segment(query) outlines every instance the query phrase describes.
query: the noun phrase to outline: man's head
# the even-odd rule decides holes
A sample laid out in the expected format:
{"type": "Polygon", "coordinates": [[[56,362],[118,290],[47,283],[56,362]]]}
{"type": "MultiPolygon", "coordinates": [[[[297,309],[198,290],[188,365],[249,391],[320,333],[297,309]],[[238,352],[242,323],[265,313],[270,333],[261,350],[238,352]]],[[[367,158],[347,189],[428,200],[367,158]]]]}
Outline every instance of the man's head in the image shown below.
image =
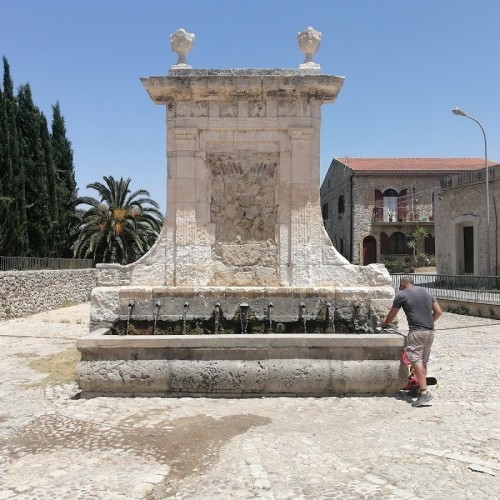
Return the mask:
{"type": "Polygon", "coordinates": [[[413,278],[409,276],[405,276],[400,279],[400,283],[399,288],[401,290],[403,290],[414,285],[413,278]]]}

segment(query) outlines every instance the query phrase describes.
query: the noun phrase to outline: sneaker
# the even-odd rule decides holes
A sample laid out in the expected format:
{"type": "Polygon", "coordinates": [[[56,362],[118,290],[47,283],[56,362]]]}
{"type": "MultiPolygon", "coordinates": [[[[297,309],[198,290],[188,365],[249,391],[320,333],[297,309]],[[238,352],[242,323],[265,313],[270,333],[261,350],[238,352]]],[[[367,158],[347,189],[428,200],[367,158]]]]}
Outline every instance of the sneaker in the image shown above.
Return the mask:
{"type": "Polygon", "coordinates": [[[413,408],[414,407],[419,407],[428,404],[434,397],[434,396],[429,389],[427,393],[428,394],[423,395],[421,394],[416,401],[412,403],[413,408]]]}

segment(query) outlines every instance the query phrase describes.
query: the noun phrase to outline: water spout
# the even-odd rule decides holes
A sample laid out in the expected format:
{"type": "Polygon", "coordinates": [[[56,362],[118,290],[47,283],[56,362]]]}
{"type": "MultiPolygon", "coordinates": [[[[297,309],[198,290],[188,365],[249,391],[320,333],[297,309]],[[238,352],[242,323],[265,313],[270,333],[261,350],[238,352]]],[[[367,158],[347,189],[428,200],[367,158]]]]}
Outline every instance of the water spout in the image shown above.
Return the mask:
{"type": "Polygon", "coordinates": [[[241,333],[245,334],[247,333],[248,321],[248,311],[249,307],[248,303],[244,302],[240,303],[240,315],[241,329],[241,333]]]}
{"type": "Polygon", "coordinates": [[[214,323],[215,321],[214,330],[214,334],[218,334],[219,326],[220,307],[221,307],[219,302],[218,301],[215,305],[214,314],[214,323]]]}
{"type": "Polygon", "coordinates": [[[329,333],[335,333],[335,326],[334,322],[335,310],[335,305],[330,302],[329,301],[326,305],[327,309],[327,316],[326,320],[327,320],[326,332],[329,333]]]}
{"type": "Polygon", "coordinates": [[[187,311],[189,307],[189,303],[187,302],[184,303],[183,318],[183,329],[182,334],[184,335],[186,332],[186,323],[187,311]]]}
{"type": "Polygon", "coordinates": [[[274,305],[271,301],[268,305],[268,314],[269,326],[268,333],[272,333],[272,314],[274,306],[274,305]]]}
{"type": "Polygon", "coordinates": [[[154,314],[153,331],[153,335],[155,334],[156,328],[157,319],[158,317],[161,304],[158,300],[155,304],[154,309],[154,314]]]}
{"type": "Polygon", "coordinates": [[[126,335],[130,334],[129,333],[129,330],[131,315],[132,310],[135,304],[135,302],[134,301],[130,301],[128,305],[128,312],[126,330],[126,335]]]}
{"type": "Polygon", "coordinates": [[[307,333],[307,323],[306,314],[307,314],[306,310],[306,306],[304,302],[301,302],[300,306],[301,310],[301,312],[300,316],[303,322],[304,333],[307,333]]]}

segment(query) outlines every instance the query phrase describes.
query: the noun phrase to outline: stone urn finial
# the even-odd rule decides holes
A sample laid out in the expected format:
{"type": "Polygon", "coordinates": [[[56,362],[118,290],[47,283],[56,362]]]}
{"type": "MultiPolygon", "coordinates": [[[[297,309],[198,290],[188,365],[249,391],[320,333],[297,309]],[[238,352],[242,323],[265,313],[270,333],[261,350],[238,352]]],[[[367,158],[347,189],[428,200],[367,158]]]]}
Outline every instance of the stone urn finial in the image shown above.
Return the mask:
{"type": "Polygon", "coordinates": [[[187,32],[181,28],[174,33],[170,35],[171,48],[178,56],[178,62],[172,67],[182,68],[186,68],[190,69],[192,67],[187,64],[186,57],[187,53],[191,50],[195,39],[195,35],[187,32]]]}
{"type": "Polygon", "coordinates": [[[301,52],[305,54],[305,58],[304,63],[299,65],[299,68],[319,68],[319,64],[313,62],[312,57],[317,51],[319,47],[321,40],[322,34],[318,31],[311,27],[307,27],[303,32],[298,32],[297,36],[299,47],[301,52]]]}

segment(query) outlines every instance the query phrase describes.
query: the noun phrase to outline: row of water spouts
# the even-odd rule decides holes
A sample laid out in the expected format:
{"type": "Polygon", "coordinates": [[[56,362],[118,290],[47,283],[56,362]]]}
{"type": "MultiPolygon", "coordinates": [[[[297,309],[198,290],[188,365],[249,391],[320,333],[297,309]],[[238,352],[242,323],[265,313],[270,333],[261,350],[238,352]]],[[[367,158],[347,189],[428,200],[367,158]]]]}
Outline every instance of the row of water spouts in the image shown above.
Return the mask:
{"type": "MultiPolygon", "coordinates": [[[[248,314],[250,306],[246,301],[240,304],[240,316],[241,332],[246,335],[248,327],[248,314]]],[[[327,326],[329,330],[334,330],[334,307],[329,301],[326,305],[327,309],[327,326]]],[[[214,333],[218,335],[220,326],[221,304],[217,302],[214,309],[214,333]]],[[[303,324],[303,333],[307,333],[307,313],[305,303],[301,301],[300,306],[301,313],[300,318],[303,324]]],[[[161,305],[160,301],[157,301],[154,306],[153,323],[153,334],[155,334],[158,316],[161,305]]],[[[186,333],[187,312],[189,307],[189,303],[185,301],[182,315],[183,327],[182,334],[186,333]]],[[[268,308],[268,316],[269,328],[268,333],[272,332],[273,311],[274,304],[269,301],[268,308]]],[[[126,330],[126,335],[128,335],[132,310],[135,304],[132,300],[128,305],[128,312],[126,330]]]]}

